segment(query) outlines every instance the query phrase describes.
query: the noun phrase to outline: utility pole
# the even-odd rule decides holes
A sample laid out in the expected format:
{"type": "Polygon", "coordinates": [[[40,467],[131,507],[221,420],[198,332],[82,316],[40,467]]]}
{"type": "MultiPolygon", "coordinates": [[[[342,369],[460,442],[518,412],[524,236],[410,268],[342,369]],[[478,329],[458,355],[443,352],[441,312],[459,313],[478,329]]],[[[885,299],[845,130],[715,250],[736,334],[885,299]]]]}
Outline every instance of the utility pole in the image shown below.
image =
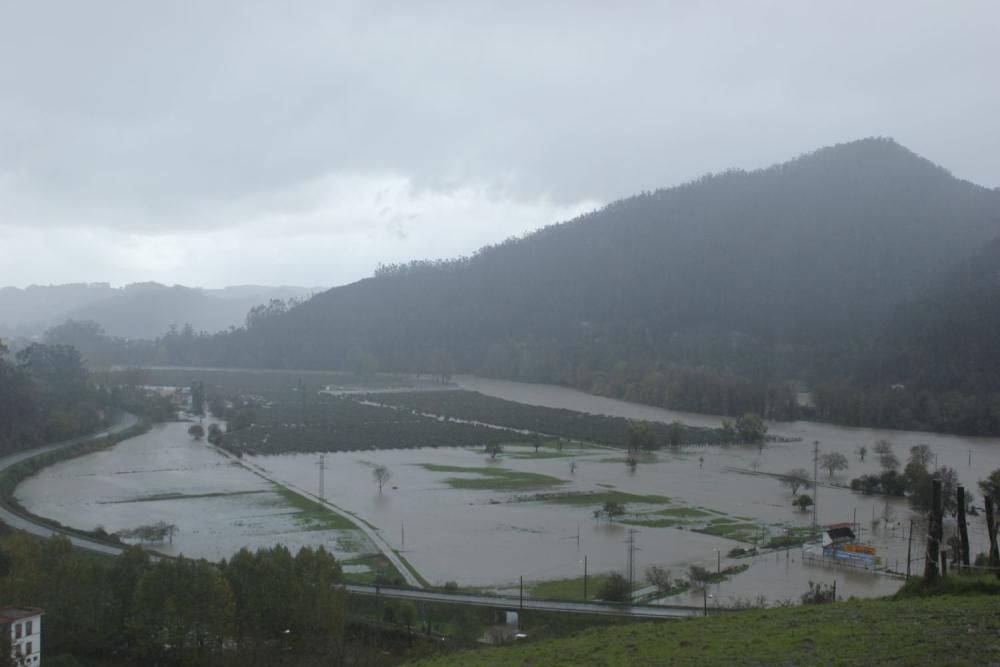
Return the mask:
{"type": "Polygon", "coordinates": [[[318,465],[319,469],[319,497],[321,501],[325,499],[325,454],[320,454],[318,465]]]}
{"type": "Polygon", "coordinates": [[[817,518],[818,496],[818,469],[819,447],[819,442],[817,439],[814,443],[814,476],[813,483],[814,495],[812,524],[814,530],[818,527],[817,518]]]}
{"type": "Polygon", "coordinates": [[[588,568],[587,555],[584,555],[584,568],[583,591],[583,597],[585,603],[587,599],[588,568]]]}
{"type": "Polygon", "coordinates": [[[912,543],[912,536],[913,524],[914,522],[911,518],[910,523],[908,541],[907,557],[906,580],[908,580],[910,576],[911,572],[911,565],[912,543]]]}
{"type": "Polygon", "coordinates": [[[629,529],[628,546],[627,568],[629,588],[629,594],[631,597],[631,592],[633,589],[633,562],[634,554],[633,550],[634,544],[634,529],[629,529]]]}
{"type": "Polygon", "coordinates": [[[627,565],[629,588],[629,598],[631,602],[631,596],[634,584],[634,567],[635,561],[634,552],[636,551],[635,542],[635,534],[639,531],[636,529],[629,529],[628,546],[628,558],[627,565]]]}

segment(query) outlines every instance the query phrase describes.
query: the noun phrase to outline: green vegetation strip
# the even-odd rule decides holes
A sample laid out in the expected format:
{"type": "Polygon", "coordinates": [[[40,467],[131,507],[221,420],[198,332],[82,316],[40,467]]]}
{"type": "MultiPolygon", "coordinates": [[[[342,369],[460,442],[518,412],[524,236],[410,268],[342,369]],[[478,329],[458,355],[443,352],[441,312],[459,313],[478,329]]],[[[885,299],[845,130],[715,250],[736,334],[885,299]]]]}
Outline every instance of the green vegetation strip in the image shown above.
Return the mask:
{"type": "Polygon", "coordinates": [[[605,492],[578,492],[543,494],[523,498],[522,500],[571,505],[594,506],[602,506],[609,502],[621,504],[635,504],[658,505],[671,503],[671,498],[657,495],[640,495],[617,491],[607,491],[605,492]]]}
{"type": "Polygon", "coordinates": [[[218,492],[195,494],[171,493],[156,494],[128,499],[123,500],[107,501],[100,502],[97,504],[122,504],[173,500],[192,499],[198,499],[218,497],[238,496],[265,493],[269,492],[265,490],[248,490],[250,491],[218,492]]]}
{"type": "Polygon", "coordinates": [[[402,554],[399,550],[392,549],[403,564],[424,588],[433,588],[432,584],[422,576],[402,554]]]}
{"type": "Polygon", "coordinates": [[[490,467],[466,467],[430,464],[420,464],[426,469],[433,472],[458,473],[477,475],[477,477],[449,477],[443,481],[451,487],[457,489],[507,491],[512,490],[519,490],[564,484],[565,481],[548,475],[490,467]]]}
{"type": "MultiPolygon", "coordinates": [[[[583,601],[584,580],[582,576],[574,578],[535,582],[531,583],[526,589],[530,596],[537,599],[567,601],[583,601]]],[[[610,576],[606,574],[595,574],[587,577],[587,599],[592,600],[596,598],[596,593],[608,580],[610,576]]]]}
{"type": "MultiPolygon", "coordinates": [[[[624,418],[584,413],[571,410],[528,405],[464,390],[406,392],[369,395],[371,401],[399,406],[426,413],[491,424],[506,428],[530,431],[582,442],[600,443],[618,447],[627,447],[629,421],[624,418]]],[[[721,429],[693,427],[678,424],[676,428],[666,424],[651,421],[649,428],[657,446],[664,446],[673,441],[677,444],[698,444],[721,443],[724,439],[721,429]]]]}
{"type": "Polygon", "coordinates": [[[777,609],[755,610],[681,621],[590,629],[569,637],[454,654],[416,663],[425,667],[454,667],[544,665],[548,666],[669,665],[979,665],[1000,662],[1000,615],[995,614],[1000,599],[995,595],[970,595],[901,600],[882,599],[777,609]]]}
{"type": "Polygon", "coordinates": [[[282,485],[274,484],[274,490],[286,503],[300,511],[292,515],[299,525],[309,530],[343,530],[358,529],[355,523],[346,517],[333,511],[317,502],[303,496],[282,485]]]}

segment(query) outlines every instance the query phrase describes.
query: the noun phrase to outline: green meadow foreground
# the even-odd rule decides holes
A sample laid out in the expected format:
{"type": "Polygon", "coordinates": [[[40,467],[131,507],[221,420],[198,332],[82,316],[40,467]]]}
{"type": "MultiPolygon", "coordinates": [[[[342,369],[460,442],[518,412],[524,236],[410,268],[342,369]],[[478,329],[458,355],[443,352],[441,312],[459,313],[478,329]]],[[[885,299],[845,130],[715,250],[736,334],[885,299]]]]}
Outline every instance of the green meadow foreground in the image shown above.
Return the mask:
{"type": "Polygon", "coordinates": [[[527,666],[786,665],[984,665],[1000,663],[1000,587],[995,579],[968,586],[994,592],[918,597],[888,598],[737,612],[706,618],[594,628],[563,638],[514,645],[453,654],[417,663],[421,667],[527,666]]]}

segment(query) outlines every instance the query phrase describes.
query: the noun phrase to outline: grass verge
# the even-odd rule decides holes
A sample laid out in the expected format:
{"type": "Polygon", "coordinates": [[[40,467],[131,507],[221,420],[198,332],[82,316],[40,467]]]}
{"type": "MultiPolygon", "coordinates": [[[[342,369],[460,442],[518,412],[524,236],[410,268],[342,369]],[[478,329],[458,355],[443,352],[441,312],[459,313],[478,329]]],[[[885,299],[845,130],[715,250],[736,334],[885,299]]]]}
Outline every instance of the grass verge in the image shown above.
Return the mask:
{"type": "Polygon", "coordinates": [[[778,609],[764,609],[679,621],[589,629],[569,637],[454,654],[416,663],[425,667],[533,665],[559,666],[654,665],[941,665],[987,665],[1000,660],[1000,615],[995,614],[999,600],[995,595],[972,594],[904,599],[880,599],[778,609]]]}
{"type": "Polygon", "coordinates": [[[293,517],[300,526],[309,530],[324,530],[328,529],[343,530],[358,529],[355,523],[340,514],[333,511],[317,502],[305,497],[280,484],[274,484],[274,490],[285,502],[298,510],[293,517]]]}

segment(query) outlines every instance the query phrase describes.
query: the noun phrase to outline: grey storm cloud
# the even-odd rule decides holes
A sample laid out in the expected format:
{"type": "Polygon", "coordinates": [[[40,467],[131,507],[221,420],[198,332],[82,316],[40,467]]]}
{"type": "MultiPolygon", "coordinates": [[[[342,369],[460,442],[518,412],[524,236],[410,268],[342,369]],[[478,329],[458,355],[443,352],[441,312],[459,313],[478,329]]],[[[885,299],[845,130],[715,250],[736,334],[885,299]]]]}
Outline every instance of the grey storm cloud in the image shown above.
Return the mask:
{"type": "Polygon", "coordinates": [[[272,262],[259,250],[259,281],[329,284],[366,275],[377,262],[464,252],[636,192],[675,184],[714,170],[761,167],[817,147],[866,136],[890,136],[970,181],[1000,186],[1000,92],[996,72],[1000,56],[1000,4],[993,2],[530,2],[350,3],[304,2],[65,2],[7,2],[0,6],[0,240],[45,248],[47,263],[0,264],[0,283],[23,284],[53,267],[53,277],[131,280],[171,276],[179,282],[236,282],[254,278],[234,264],[205,269],[185,260],[187,246],[236,234],[250,246],[268,229],[271,248],[283,237],[312,239],[299,262],[272,262]],[[73,235],[108,269],[67,269],[47,230],[73,235]],[[348,246],[358,233],[383,240],[361,249],[348,246]],[[132,253],[143,259],[134,266],[120,259],[132,253]]]}

